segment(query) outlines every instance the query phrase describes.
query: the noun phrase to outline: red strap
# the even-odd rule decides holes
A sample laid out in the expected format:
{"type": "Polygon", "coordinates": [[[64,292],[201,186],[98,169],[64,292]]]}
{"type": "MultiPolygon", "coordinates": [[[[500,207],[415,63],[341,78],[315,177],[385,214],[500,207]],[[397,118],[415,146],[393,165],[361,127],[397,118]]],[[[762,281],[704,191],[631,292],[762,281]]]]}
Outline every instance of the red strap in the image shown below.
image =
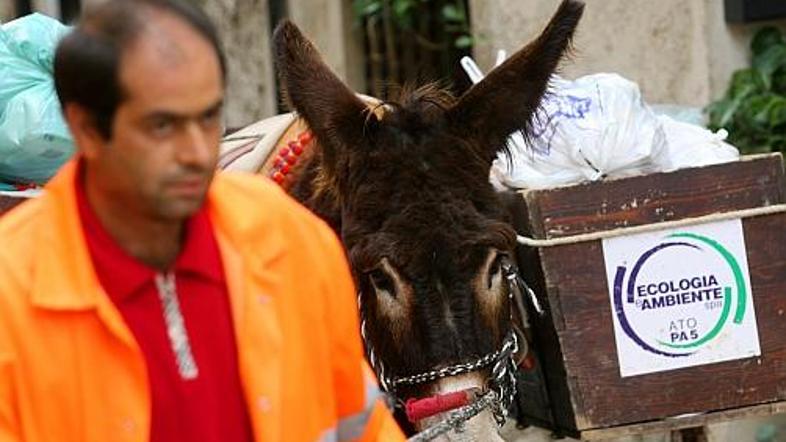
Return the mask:
{"type": "Polygon", "coordinates": [[[406,401],[405,408],[408,419],[413,423],[434,415],[461,407],[469,404],[472,396],[472,390],[464,390],[460,391],[421,399],[410,399],[406,401]]]}

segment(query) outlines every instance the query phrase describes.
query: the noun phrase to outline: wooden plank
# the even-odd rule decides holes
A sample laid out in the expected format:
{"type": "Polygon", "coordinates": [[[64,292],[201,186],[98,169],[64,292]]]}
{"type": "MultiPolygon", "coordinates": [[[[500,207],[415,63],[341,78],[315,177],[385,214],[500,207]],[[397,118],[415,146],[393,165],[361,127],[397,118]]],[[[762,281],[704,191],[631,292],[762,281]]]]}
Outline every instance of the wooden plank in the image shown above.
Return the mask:
{"type": "Polygon", "coordinates": [[[627,436],[667,432],[687,428],[697,427],[726,421],[771,416],[777,414],[786,413],[786,402],[781,401],[767,404],[762,404],[730,410],[725,410],[698,414],[670,417],[662,420],[610,428],[605,428],[586,431],[581,433],[582,440],[589,441],[598,441],[609,440],[627,436]]]}
{"type": "Polygon", "coordinates": [[[617,180],[590,183],[547,190],[524,191],[522,194],[530,211],[532,234],[539,238],[552,238],[704,215],[720,212],[771,205],[785,200],[784,191],[784,173],[780,154],[749,156],[743,161],[665,173],[660,173],[617,180]]]}
{"type": "MultiPolygon", "coordinates": [[[[543,267],[540,262],[540,250],[522,247],[518,247],[516,253],[520,272],[533,290],[541,298],[541,303],[547,310],[546,314],[540,315],[531,310],[529,315],[535,342],[531,343],[535,352],[538,356],[540,383],[523,383],[518,386],[520,394],[531,397],[539,397],[539,403],[548,403],[549,409],[545,411],[536,408],[539,404],[527,400],[520,404],[524,407],[523,414],[534,424],[541,425],[567,435],[576,436],[573,410],[572,399],[568,388],[559,339],[557,330],[563,328],[560,321],[560,325],[555,325],[554,318],[560,315],[556,313],[558,298],[547,302],[544,296],[548,293],[554,294],[556,289],[552,287],[547,290],[543,273],[543,267]],[[549,419],[543,419],[545,413],[549,419]]],[[[531,235],[530,214],[524,200],[517,195],[513,195],[506,199],[510,207],[514,225],[517,231],[526,235],[531,235]]]]}

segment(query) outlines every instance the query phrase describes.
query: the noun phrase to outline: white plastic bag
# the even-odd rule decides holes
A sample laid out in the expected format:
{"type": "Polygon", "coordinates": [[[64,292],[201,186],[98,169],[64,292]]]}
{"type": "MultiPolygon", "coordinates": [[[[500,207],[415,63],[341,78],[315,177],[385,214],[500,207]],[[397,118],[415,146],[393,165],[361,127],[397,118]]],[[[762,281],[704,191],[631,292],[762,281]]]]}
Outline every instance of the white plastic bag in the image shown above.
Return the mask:
{"type": "Polygon", "coordinates": [[[662,164],[668,164],[666,137],[661,122],[643,102],[637,85],[615,74],[596,74],[569,81],[555,77],[550,85],[550,92],[543,101],[541,113],[537,116],[532,138],[526,144],[520,134],[514,135],[509,143],[511,158],[501,155],[494,163],[492,172],[506,187],[521,188],[545,188],[601,179],[622,177],[657,172],[662,164]]]}
{"type": "MultiPolygon", "coordinates": [[[[510,137],[508,144],[510,155],[500,154],[492,166],[490,180],[497,188],[547,188],[609,178],[617,178],[712,164],[738,159],[739,153],[734,147],[723,142],[727,135],[724,130],[716,133],[694,125],[677,121],[667,116],[657,114],[643,101],[637,84],[615,74],[602,73],[585,76],[573,81],[554,76],[534,124],[532,136],[526,141],[519,132],[510,137]]],[[[472,59],[466,57],[461,63],[471,80],[477,84],[484,76],[472,59]]],[[[504,53],[500,51],[497,58],[497,65],[504,60],[504,53]]]]}
{"type": "Polygon", "coordinates": [[[727,131],[722,129],[715,133],[695,125],[679,121],[661,114],[658,118],[663,126],[667,141],[668,151],[668,163],[661,165],[661,170],[668,171],[690,167],[696,167],[738,160],[740,152],[733,146],[723,141],[728,137],[727,131]]]}

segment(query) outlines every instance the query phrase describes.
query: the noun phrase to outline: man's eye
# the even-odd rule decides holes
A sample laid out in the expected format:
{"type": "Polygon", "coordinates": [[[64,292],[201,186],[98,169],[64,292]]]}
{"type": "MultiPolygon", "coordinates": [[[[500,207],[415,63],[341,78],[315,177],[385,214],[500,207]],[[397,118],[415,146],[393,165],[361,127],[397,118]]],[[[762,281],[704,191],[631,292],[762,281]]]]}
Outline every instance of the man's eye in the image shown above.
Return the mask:
{"type": "Polygon", "coordinates": [[[158,136],[165,136],[170,134],[174,129],[174,121],[170,119],[158,119],[151,122],[150,129],[153,135],[158,136]]]}
{"type": "Polygon", "coordinates": [[[207,126],[212,126],[219,123],[221,113],[219,109],[215,109],[208,112],[202,115],[201,120],[202,125],[207,126]]]}

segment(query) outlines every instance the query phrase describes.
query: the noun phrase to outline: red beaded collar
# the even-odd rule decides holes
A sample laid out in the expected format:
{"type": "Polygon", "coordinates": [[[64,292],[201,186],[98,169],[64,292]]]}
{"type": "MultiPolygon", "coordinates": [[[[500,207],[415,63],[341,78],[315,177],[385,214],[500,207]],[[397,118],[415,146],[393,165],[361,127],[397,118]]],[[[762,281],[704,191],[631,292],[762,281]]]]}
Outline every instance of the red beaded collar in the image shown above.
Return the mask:
{"type": "Polygon", "coordinates": [[[302,164],[304,159],[302,156],[307,149],[311,150],[310,148],[314,138],[311,131],[307,130],[298,134],[295,139],[286,143],[286,147],[279,148],[277,155],[273,158],[272,169],[268,174],[278,185],[283,185],[288,176],[299,163],[302,164]]]}

